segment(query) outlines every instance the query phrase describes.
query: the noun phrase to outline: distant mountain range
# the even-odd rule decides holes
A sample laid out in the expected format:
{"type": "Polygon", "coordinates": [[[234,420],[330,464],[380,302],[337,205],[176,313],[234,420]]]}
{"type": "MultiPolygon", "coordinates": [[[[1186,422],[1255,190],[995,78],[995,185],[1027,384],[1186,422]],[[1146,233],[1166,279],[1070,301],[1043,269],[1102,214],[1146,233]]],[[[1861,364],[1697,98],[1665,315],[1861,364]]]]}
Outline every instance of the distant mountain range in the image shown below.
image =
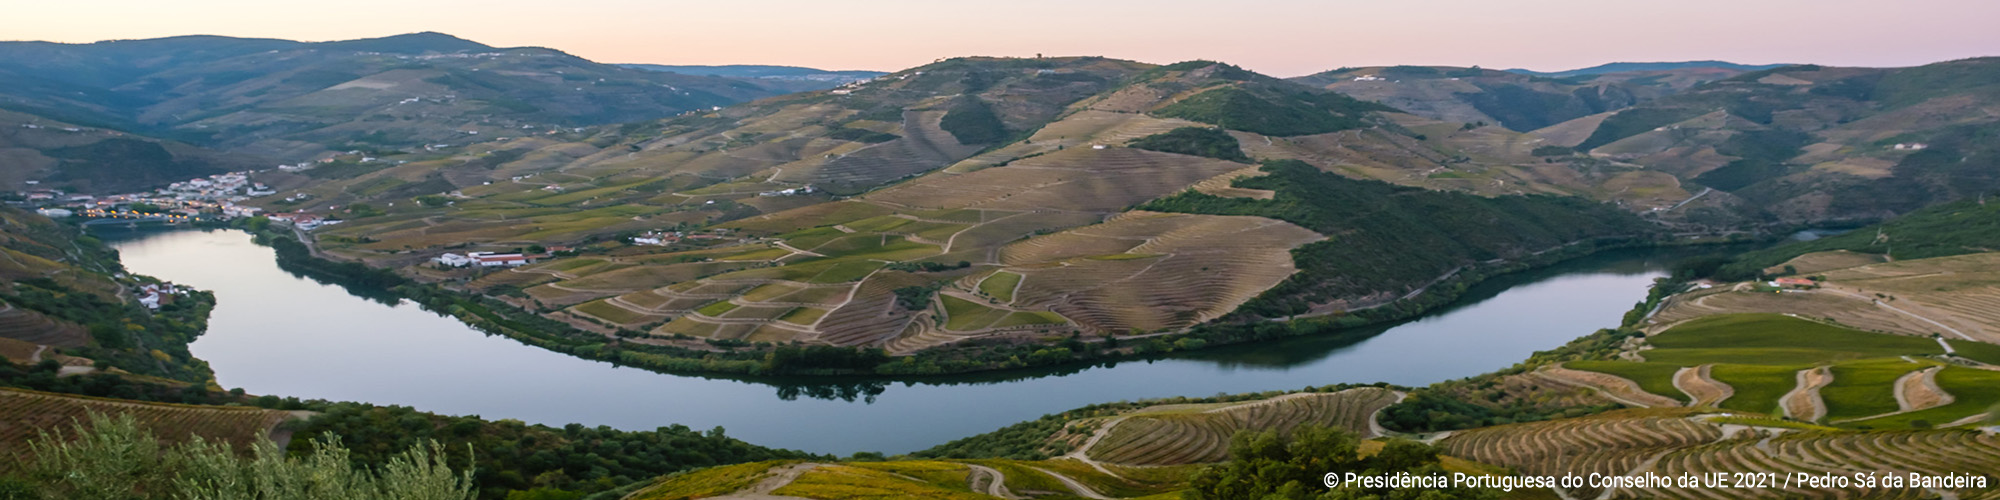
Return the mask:
{"type": "Polygon", "coordinates": [[[1742,72],[1763,70],[1786,66],[1785,64],[1748,65],[1721,61],[1710,60],[1706,61],[1662,62],[1616,62],[1585,68],[1553,72],[1541,72],[1519,68],[1504,70],[1512,73],[1557,78],[1612,73],[1661,71],[1691,69],[1721,69],[1742,72]]]}
{"type": "Polygon", "coordinates": [[[714,76],[738,78],[754,78],[825,81],[846,81],[863,80],[877,77],[888,73],[880,71],[858,70],[824,70],[804,67],[763,65],[671,65],[649,64],[618,64],[623,67],[700,76],[714,76]]]}
{"type": "Polygon", "coordinates": [[[497,48],[439,33],[420,33],[371,39],[314,43],[283,40],[196,36],[74,44],[42,42],[0,42],[0,108],[55,123],[140,134],[281,162],[315,159],[334,151],[408,151],[429,144],[455,144],[598,125],[657,119],[802,90],[795,84],[778,80],[708,76],[640,70],[598,63],[546,48],[497,48]]]}

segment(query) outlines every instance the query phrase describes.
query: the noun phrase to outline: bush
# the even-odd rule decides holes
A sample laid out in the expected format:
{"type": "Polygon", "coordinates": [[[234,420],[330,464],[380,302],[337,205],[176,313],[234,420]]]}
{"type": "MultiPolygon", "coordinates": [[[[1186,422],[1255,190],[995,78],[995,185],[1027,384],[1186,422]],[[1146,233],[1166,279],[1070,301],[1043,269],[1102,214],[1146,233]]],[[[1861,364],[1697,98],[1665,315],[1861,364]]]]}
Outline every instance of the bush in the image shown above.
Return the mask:
{"type": "Polygon", "coordinates": [[[1200,127],[1182,127],[1170,131],[1141,138],[1132,142],[1128,145],[1134,148],[1244,162],[1249,162],[1249,158],[1241,149],[1237,139],[1220,129],[1200,127]]]}
{"type": "Polygon", "coordinates": [[[1532,150],[1531,154],[1538,157],[1561,156],[1568,156],[1577,153],[1574,148],[1556,145],[1545,145],[1537,147],[1532,150]]]}
{"type": "Polygon", "coordinates": [[[1366,458],[1361,457],[1358,438],[1344,430],[1303,426],[1286,434],[1270,431],[1241,431],[1232,438],[1227,462],[1203,468],[1193,476],[1184,498],[1192,500],[1234,500],[1238,499],[1301,500],[1317,498],[1460,499],[1493,499],[1501,497],[1497,490],[1465,487],[1431,489],[1417,488],[1366,488],[1356,485],[1340,485],[1330,491],[1317,480],[1326,474],[1351,472],[1365,476],[1407,474],[1417,476],[1446,475],[1439,458],[1440,451],[1432,446],[1403,439],[1389,441],[1380,452],[1366,458]]]}
{"type": "Polygon", "coordinates": [[[68,431],[43,432],[31,444],[22,479],[1,489],[13,489],[15,498],[237,498],[431,500],[471,500],[473,484],[470,471],[456,472],[446,462],[446,451],[434,442],[413,445],[373,470],[356,466],[347,450],[336,440],[321,442],[313,452],[294,458],[269,440],[259,440],[246,456],[225,443],[210,443],[198,438],[176,446],[167,446],[141,427],[130,414],[115,417],[93,414],[87,423],[76,423],[68,431]]]}
{"type": "Polygon", "coordinates": [[[1008,136],[1008,132],[1004,124],[988,105],[975,96],[968,95],[958,98],[940,121],[940,127],[952,134],[958,142],[965,145],[998,143],[1004,141],[1008,136]]]}

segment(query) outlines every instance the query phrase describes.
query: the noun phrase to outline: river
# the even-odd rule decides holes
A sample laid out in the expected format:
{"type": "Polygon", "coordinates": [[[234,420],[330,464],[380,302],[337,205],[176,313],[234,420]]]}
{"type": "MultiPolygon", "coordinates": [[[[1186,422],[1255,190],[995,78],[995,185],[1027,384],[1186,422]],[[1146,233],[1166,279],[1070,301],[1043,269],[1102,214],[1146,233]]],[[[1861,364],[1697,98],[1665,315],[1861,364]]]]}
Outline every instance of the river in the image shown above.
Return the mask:
{"type": "Polygon", "coordinates": [[[1615,326],[1677,253],[1664,251],[1612,252],[1487,281],[1454,305],[1414,320],[1377,328],[1378,334],[1357,342],[1312,337],[1227,347],[1166,358],[1051,371],[900,381],[861,380],[829,385],[817,381],[747,380],[663,374],[568,356],[486,334],[408,303],[390,305],[278,269],[272,249],[253,244],[248,233],[220,230],[114,231],[97,232],[119,251],[129,270],[215,292],[218,301],[207,332],[190,347],[194,355],[209,362],[222,386],[260,394],[409,406],[430,412],[561,425],[570,423],[642,430],[679,423],[697,429],[725,426],[729,435],[761,445],[843,455],[858,451],[909,452],[1067,409],[1110,401],[1294,389],[1323,384],[1385,382],[1415,386],[1490,372],[1600,328],[1615,326]]]}

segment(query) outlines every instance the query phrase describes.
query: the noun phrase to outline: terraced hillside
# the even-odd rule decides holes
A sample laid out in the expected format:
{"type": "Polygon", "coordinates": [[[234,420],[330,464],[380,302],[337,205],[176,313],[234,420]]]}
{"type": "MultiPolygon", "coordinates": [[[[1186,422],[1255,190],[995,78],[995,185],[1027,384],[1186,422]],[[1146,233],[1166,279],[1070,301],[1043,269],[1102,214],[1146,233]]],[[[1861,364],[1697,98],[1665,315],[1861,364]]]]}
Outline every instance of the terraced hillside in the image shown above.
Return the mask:
{"type": "Polygon", "coordinates": [[[1836,264],[1819,264],[1827,259],[1813,253],[1786,264],[1824,278],[1816,288],[1776,293],[1749,283],[1676,296],[1652,320],[1658,326],[1710,315],[1738,312],[1772,312],[1827,319],[1864,330],[1915,336],[1941,335],[1949,339],[1998,343],[2000,340],[2000,277],[1993,270],[2000,261],[2000,253],[1977,253],[1969,255],[1883,262],[1851,253],[1836,264]]]}
{"type": "Polygon", "coordinates": [[[1047,308],[1074,320],[1090,331],[1156,330],[1182,327],[1215,319],[1230,312],[1295,272],[1289,250],[1323,238],[1318,234],[1284,221],[1255,217],[1164,214],[1134,210],[1102,223],[1017,242],[1001,248],[1000,255],[1008,270],[1024,276],[1012,302],[1019,307],[1047,308]]]}
{"type": "Polygon", "coordinates": [[[1091,439],[1072,455],[1102,462],[1136,466],[1177,465],[1218,462],[1226,458],[1231,437],[1242,430],[1275,430],[1286,432],[1299,426],[1337,427],[1364,437],[1376,437],[1383,433],[1373,421],[1375,413],[1401,399],[1400,393],[1387,389],[1370,387],[1331,393],[1299,393],[1243,403],[1156,406],[1123,415],[1102,424],[1091,439]]]}
{"type": "Polygon", "coordinates": [[[1485,122],[1524,132],[1539,129],[1580,117],[1617,110],[1684,90],[1693,85],[1737,75],[1745,71],[1720,68],[1700,68],[1594,75],[1572,78],[1548,78],[1481,68],[1398,66],[1384,67],[1345,68],[1292,79],[1297,82],[1333,90],[1360,99],[1379,102],[1429,118],[1462,123],[1485,122]]]}
{"type": "MultiPolygon", "coordinates": [[[[1682,410],[1627,410],[1580,418],[1499,426],[1456,432],[1437,443],[1447,454],[1484,463],[1514,468],[1524,473],[1541,475],[1588,474],[1623,475],[1644,469],[1654,457],[1674,450],[1707,444],[1724,438],[1723,426],[1705,422],[1682,410]]],[[[1601,490],[1580,488],[1569,493],[1577,497],[1596,496],[1601,490]]]]}
{"type": "Polygon", "coordinates": [[[543,244],[592,243],[579,256],[496,273],[424,269],[424,278],[462,281],[465,288],[545,311],[554,319],[583,318],[591,329],[647,333],[636,342],[698,347],[707,341],[784,342],[882,348],[901,354],[984,336],[1016,337],[1075,331],[1099,335],[1181,327],[1216,319],[1293,273],[1288,250],[1321,237],[1291,224],[1260,218],[1149,214],[1118,215],[1130,206],[1190,188],[1255,197],[1259,192],[1228,187],[1229,178],[1260,173],[1235,161],[1125,147],[1125,143],[1203,122],[1240,123],[1238,105],[1286,107],[1295,127],[1343,129],[1372,124],[1372,107],[1224,65],[1205,63],[1161,68],[1094,58],[1038,60],[957,59],[814,95],[781,98],[631,129],[616,135],[625,147],[585,146],[554,139],[517,140],[473,157],[393,166],[311,189],[317,204],[367,199],[372,185],[418,186],[434,171],[461,188],[439,203],[403,205],[319,232],[322,250],[386,267],[412,265],[408,252],[464,247],[508,250],[543,244]],[[658,250],[604,240],[645,230],[687,230],[721,228],[658,250]],[[1068,228],[1117,235],[1131,243],[1104,251],[1075,253],[1068,228]],[[1001,300],[979,289],[980,279],[997,274],[1019,277],[1001,300]],[[845,201],[830,201],[820,193],[862,191],[917,176],[845,201]],[[1199,94],[1228,101],[1168,109],[1199,94]],[[1024,138],[995,137],[990,131],[1037,130],[1024,138]],[[931,288],[929,304],[897,297],[931,288]],[[1093,276],[1114,284],[1078,282],[1093,276]]]}
{"type": "Polygon", "coordinates": [[[1670,401],[1697,401],[1700,405],[1822,422],[1846,428],[1875,429],[1969,425],[1991,420],[1990,406],[2000,403],[2000,395],[1978,385],[1986,380],[2000,380],[2000,372],[1992,368],[2000,349],[1983,343],[1868,333],[1784,316],[1739,314],[1715,316],[1686,321],[1647,338],[1645,344],[1625,353],[1620,361],[1576,361],[1565,364],[1568,369],[1595,373],[1600,390],[1625,395],[1627,400],[1649,397],[1670,401]]]}
{"type": "MultiPolygon", "coordinates": [[[[307,189],[311,206],[364,202],[378,213],[315,232],[324,252],[483,294],[578,328],[575,338],[622,333],[626,342],[703,351],[800,344],[880,349],[901,356],[955,344],[1016,345],[1186,329],[1255,308],[1236,319],[1343,315],[1423,297],[1431,284],[1478,280],[1493,268],[1585,250],[1597,242],[1649,237],[1650,227],[1610,206],[1560,197],[1446,195],[1341,177],[1381,178],[1404,185],[1487,194],[1568,194],[1587,183],[1533,168],[1433,171],[1468,152],[1519,159],[1535,149],[1513,132],[1466,132],[1494,140],[1453,150],[1439,149],[1408,125],[1454,129],[1384,107],[1209,61],[1156,66],[1097,58],[1004,59],[953,59],[824,92],[788,96],[604,132],[517,139],[454,157],[385,166],[307,189]],[[553,261],[499,272],[435,269],[418,259],[446,251],[512,251],[569,247],[553,261]],[[1302,197],[1305,190],[1345,193],[1351,203],[1333,209],[1302,197]],[[1304,169],[1274,170],[1245,160],[1301,157],[1304,169]],[[642,234],[666,235],[664,248],[629,244],[642,234]],[[444,192],[389,206],[420,187],[444,192]],[[1004,291],[984,284],[995,275],[1014,282],[1004,291]],[[1217,211],[1201,203],[1262,203],[1217,211]]],[[[1625,179],[1620,196],[1662,203],[1681,194],[1648,186],[1655,180],[1625,179]]]]}
{"type": "Polygon", "coordinates": [[[928,498],[967,500],[1039,498],[1156,498],[1177,497],[1191,471],[1184,468],[1150,470],[1118,469],[1122,474],[1070,460],[1030,461],[996,460],[941,461],[903,460],[882,462],[821,463],[806,462],[761,462],[711,468],[661,478],[655,483],[626,497],[630,500],[794,498],[837,500],[868,498],[928,498]]]}
{"type": "MultiPolygon", "coordinates": [[[[1782,422],[1719,418],[1678,410],[1631,410],[1575,419],[1498,426],[1454,433],[1438,442],[1449,454],[1533,474],[1580,474],[1635,475],[1649,472],[1665,475],[1756,472],[1789,475],[1796,473],[1850,475],[1860,472],[1884,474],[1984,474],[2000,461],[2000,441],[1987,433],[1959,430],[1930,430],[1883,432],[1841,432],[1806,429],[1782,422]]],[[[1944,492],[1964,498],[1992,498],[1995,488],[1938,490],[1921,487],[1787,487],[1780,485],[1762,488],[1677,488],[1615,489],[1577,488],[1561,492],[1568,497],[1607,496],[1613,498],[1769,498],[1775,496],[1806,498],[1928,498],[1944,492]]]]}
{"type": "Polygon", "coordinates": [[[1992,191],[1997,186],[1985,172],[1995,161],[1990,143],[1977,140],[2000,122],[1986,104],[2000,59],[1974,58],[1907,68],[1848,68],[1807,65],[1782,67],[1729,77],[1623,109],[1607,117],[1577,118],[1598,122],[1568,128],[1593,130],[1575,149],[1599,159],[1638,164],[1672,174],[1684,182],[1717,190],[1708,197],[1760,218],[1796,221],[1829,219],[1876,218],[1992,191]]]}
{"type": "Polygon", "coordinates": [[[280,422],[295,417],[289,412],[243,407],[203,406],[136,402],[0,388],[0,454],[9,455],[0,462],[0,471],[15,466],[15,459],[28,450],[28,443],[44,432],[59,432],[67,430],[69,425],[83,420],[91,413],[132,415],[142,427],[156,435],[167,437],[177,442],[197,436],[210,441],[226,442],[243,449],[257,440],[271,437],[280,422]]]}
{"type": "Polygon", "coordinates": [[[0,304],[0,337],[33,344],[55,347],[73,348],[85,346],[90,340],[88,331],[83,326],[50,318],[37,312],[0,304]]]}

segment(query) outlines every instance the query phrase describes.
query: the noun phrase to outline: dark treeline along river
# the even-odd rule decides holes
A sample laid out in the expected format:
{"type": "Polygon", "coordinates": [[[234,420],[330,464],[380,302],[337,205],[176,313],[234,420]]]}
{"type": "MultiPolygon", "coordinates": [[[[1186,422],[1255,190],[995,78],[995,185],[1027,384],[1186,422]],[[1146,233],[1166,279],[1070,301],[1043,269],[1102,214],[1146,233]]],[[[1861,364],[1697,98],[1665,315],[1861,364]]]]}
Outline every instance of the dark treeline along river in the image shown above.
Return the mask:
{"type": "Polygon", "coordinates": [[[1494,371],[1598,329],[1615,326],[1673,259],[1691,250],[1614,251],[1484,282],[1453,305],[1409,321],[1378,327],[1365,339],[1304,338],[1218,348],[1164,358],[1057,370],[922,379],[918,381],[738,379],[664,374],[568,356],[487,334],[409,303],[362,298],[343,288],[281,271],[271,249],[254,244],[247,233],[228,230],[110,231],[96,232],[119,250],[129,270],[215,292],[218,300],[207,333],[191,346],[194,354],[210,364],[222,386],[261,394],[415,407],[430,412],[561,425],[572,423],[640,430],[680,423],[698,429],[724,426],[730,435],[761,445],[843,455],[858,451],[909,452],[1074,407],[1123,400],[1296,389],[1316,385],[1381,382],[1417,386],[1494,371]]]}

